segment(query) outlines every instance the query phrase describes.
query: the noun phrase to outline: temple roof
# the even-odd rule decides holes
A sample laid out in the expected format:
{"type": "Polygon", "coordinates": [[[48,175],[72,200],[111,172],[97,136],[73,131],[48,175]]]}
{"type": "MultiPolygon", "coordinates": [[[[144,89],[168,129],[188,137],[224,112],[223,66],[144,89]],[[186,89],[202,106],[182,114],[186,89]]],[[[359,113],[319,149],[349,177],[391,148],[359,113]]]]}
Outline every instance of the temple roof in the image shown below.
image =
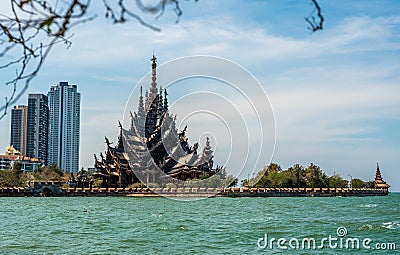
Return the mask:
{"type": "Polygon", "coordinates": [[[374,183],[375,181],[375,187],[378,188],[388,189],[391,186],[389,185],[384,181],[383,180],[381,176],[381,173],[379,167],[379,163],[377,163],[376,175],[375,178],[374,183]]]}
{"type": "Polygon", "coordinates": [[[21,155],[21,153],[16,149],[15,149],[13,145],[11,145],[7,147],[5,151],[5,154],[8,155],[21,155]]]}
{"type": "Polygon", "coordinates": [[[119,123],[120,133],[115,147],[110,145],[113,144],[106,138],[107,149],[105,160],[103,157],[101,162],[95,157],[95,166],[102,169],[102,173],[107,175],[106,168],[113,171],[132,170],[138,170],[161,169],[167,174],[178,174],[183,171],[195,174],[212,168],[212,150],[208,139],[204,150],[200,154],[197,150],[199,145],[196,143],[191,147],[185,134],[187,127],[179,133],[176,127],[176,115],[174,119],[168,111],[168,106],[167,91],[160,86],[159,91],[157,88],[157,79],[156,72],[157,64],[154,54],[152,60],[152,74],[150,88],[145,94],[145,100],[143,100],[143,88],[140,86],[140,93],[138,105],[138,112],[131,112],[131,126],[129,130],[123,129],[121,123],[119,123]]]}

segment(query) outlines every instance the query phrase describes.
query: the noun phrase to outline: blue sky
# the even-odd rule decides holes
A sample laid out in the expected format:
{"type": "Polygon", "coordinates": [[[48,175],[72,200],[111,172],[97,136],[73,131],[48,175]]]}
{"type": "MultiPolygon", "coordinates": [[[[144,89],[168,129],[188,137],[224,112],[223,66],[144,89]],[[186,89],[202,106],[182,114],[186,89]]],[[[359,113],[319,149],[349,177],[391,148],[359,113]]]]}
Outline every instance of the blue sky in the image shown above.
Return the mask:
{"type": "MultiPolygon", "coordinates": [[[[60,81],[68,81],[77,85],[82,95],[81,134],[81,166],[90,168],[93,164],[93,154],[105,150],[104,135],[115,141],[118,134],[118,120],[122,119],[126,102],[138,81],[150,71],[150,58],[154,49],[160,65],[177,58],[193,55],[208,55],[226,58],[239,64],[256,77],[269,97],[274,110],[276,125],[276,147],[272,160],[285,168],[297,163],[307,165],[312,162],[318,165],[329,174],[338,173],[347,179],[349,175],[367,180],[374,177],[376,162],[380,162],[383,178],[392,185],[392,190],[400,191],[398,176],[400,148],[400,26],[400,1],[319,1],[326,19],[324,30],[313,34],[308,32],[303,18],[312,10],[311,1],[241,1],[237,0],[217,1],[200,0],[199,2],[183,1],[182,6],[184,13],[179,23],[175,25],[175,16],[169,13],[155,22],[150,16],[145,19],[161,27],[163,32],[158,33],[140,26],[134,21],[121,25],[114,25],[102,19],[103,11],[95,0],[90,10],[100,14],[96,21],[84,24],[74,29],[73,46],[68,50],[62,45],[55,47],[40,73],[32,83],[28,93],[47,92],[49,87],[60,81]]],[[[0,149],[4,150],[9,142],[10,114],[0,122],[0,149]]],[[[217,162],[225,162],[226,152],[220,142],[215,158],[217,162]]],[[[178,89],[170,94],[172,102],[188,92],[178,89]]],[[[192,126],[188,125],[195,132],[206,131],[210,124],[192,126]]],[[[259,167],[269,163],[270,156],[262,155],[259,167]]],[[[2,95],[9,92],[3,85],[0,89],[2,95]]],[[[192,86],[197,88],[203,85],[193,81],[192,86]]],[[[26,95],[18,104],[27,104],[26,95]]],[[[198,136],[189,137],[191,142],[195,141],[198,136]]]]}

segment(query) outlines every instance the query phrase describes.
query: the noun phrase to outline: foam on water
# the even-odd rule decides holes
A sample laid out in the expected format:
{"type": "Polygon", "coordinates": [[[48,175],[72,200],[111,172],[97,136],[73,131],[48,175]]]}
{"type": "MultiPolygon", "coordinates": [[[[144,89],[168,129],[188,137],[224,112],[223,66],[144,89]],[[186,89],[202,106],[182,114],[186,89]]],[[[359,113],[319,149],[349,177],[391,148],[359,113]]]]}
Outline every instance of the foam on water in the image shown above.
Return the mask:
{"type": "Polygon", "coordinates": [[[359,207],[369,208],[373,208],[379,206],[376,204],[364,204],[359,207]]]}
{"type": "Polygon", "coordinates": [[[396,222],[384,222],[382,225],[382,227],[389,229],[400,229],[400,223],[396,222]]]}
{"type": "Polygon", "coordinates": [[[361,230],[365,230],[365,229],[369,230],[373,229],[373,225],[369,224],[365,224],[363,225],[358,229],[361,230]]]}

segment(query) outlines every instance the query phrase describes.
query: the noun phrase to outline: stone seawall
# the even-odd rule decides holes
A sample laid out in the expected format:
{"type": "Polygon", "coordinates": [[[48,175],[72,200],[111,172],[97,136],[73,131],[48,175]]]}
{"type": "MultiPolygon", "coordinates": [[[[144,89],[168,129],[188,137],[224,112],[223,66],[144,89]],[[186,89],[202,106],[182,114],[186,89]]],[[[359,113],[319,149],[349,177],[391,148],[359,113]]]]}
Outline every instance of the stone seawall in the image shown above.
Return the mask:
{"type": "MultiPolygon", "coordinates": [[[[389,194],[388,189],[362,189],[340,188],[254,188],[250,189],[246,188],[227,188],[223,189],[219,188],[136,188],[70,188],[62,189],[58,188],[60,191],[53,195],[50,190],[44,193],[31,188],[14,187],[12,188],[0,188],[0,197],[12,197],[35,196],[65,196],[69,197],[80,196],[116,196],[139,197],[156,197],[160,196],[169,197],[212,197],[216,196],[221,197],[311,197],[354,196],[385,196],[389,194]]],[[[52,190],[56,190],[55,186],[52,190]]]]}
{"type": "Polygon", "coordinates": [[[19,197],[32,196],[32,192],[29,190],[25,188],[19,187],[6,187],[4,188],[0,188],[0,197],[19,197]]]}
{"type": "Polygon", "coordinates": [[[385,196],[389,194],[388,189],[363,189],[341,188],[250,188],[232,188],[230,189],[225,189],[222,195],[230,197],[283,197],[311,197],[315,196],[322,197],[345,196],[385,196]]]}

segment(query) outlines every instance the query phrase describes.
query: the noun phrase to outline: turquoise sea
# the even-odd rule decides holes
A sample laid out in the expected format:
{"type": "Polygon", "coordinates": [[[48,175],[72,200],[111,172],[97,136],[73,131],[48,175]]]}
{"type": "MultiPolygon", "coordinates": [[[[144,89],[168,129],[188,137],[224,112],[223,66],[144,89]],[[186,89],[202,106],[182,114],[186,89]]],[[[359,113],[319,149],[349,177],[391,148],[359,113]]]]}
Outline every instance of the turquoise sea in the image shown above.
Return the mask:
{"type": "Polygon", "coordinates": [[[0,254],[289,254],[400,254],[400,193],[393,193],[386,197],[340,197],[324,198],[312,197],[302,198],[298,197],[264,198],[214,198],[186,201],[161,198],[105,197],[0,198],[0,254]],[[397,250],[376,250],[377,245],[388,248],[395,243],[397,250]],[[356,249],[356,243],[348,242],[348,248],[345,244],[349,238],[360,240],[360,248],[356,249]],[[267,235],[268,245],[273,237],[272,247],[264,244],[267,235]],[[316,241],[316,246],[313,250],[312,240],[316,241]],[[281,239],[279,248],[277,239],[281,239]],[[297,249],[296,239],[300,244],[297,249]],[[367,248],[363,247],[364,240],[367,248]]]}

